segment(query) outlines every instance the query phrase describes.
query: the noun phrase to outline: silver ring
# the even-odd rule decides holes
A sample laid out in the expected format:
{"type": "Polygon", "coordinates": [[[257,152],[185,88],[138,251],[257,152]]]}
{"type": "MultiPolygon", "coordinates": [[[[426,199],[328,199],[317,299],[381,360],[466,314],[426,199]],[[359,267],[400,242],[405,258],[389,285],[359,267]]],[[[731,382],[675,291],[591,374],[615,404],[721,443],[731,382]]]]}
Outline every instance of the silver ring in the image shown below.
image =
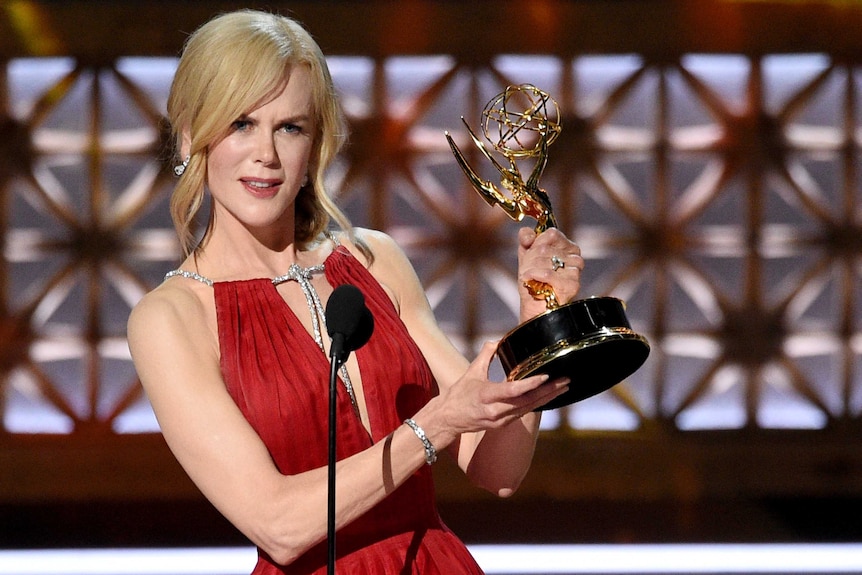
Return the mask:
{"type": "Polygon", "coordinates": [[[557,269],[565,268],[565,263],[562,259],[555,255],[551,257],[552,269],[555,271],[559,270],[557,269]]]}

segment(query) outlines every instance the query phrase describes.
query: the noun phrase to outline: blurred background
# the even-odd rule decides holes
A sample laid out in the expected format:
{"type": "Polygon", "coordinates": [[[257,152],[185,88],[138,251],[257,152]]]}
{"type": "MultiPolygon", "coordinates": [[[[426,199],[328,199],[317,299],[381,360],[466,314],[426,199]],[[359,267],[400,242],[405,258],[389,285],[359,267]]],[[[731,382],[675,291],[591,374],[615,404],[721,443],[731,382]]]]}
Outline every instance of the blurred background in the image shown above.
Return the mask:
{"type": "Polygon", "coordinates": [[[862,281],[862,3],[854,0],[790,1],[508,0],[225,2],[204,1],[4,0],[0,7],[0,549],[246,545],[246,541],[206,503],[167,450],[130,362],[124,328],[130,307],[180,261],[167,206],[174,179],[163,114],[176,58],[188,33],[220,11],[252,6],[295,16],[307,26],[326,53],[350,123],[350,143],[332,168],[329,185],[356,225],[381,229],[398,239],[420,274],[441,324],[467,355],[516,325],[515,222],[483,202],[460,172],[443,134],[450,130],[475,167],[490,168],[469,141],[460,116],[479,133],[484,104],[509,84],[532,83],[551,94],[561,107],[562,127],[540,184],[551,195],[560,228],[580,243],[587,264],[582,295],[612,295],[625,300],[631,325],[652,344],[647,364],[624,382],[599,396],[546,414],[533,468],[519,494],[503,502],[469,487],[448,460],[436,467],[442,516],[469,543],[834,543],[862,541],[862,281]]]}

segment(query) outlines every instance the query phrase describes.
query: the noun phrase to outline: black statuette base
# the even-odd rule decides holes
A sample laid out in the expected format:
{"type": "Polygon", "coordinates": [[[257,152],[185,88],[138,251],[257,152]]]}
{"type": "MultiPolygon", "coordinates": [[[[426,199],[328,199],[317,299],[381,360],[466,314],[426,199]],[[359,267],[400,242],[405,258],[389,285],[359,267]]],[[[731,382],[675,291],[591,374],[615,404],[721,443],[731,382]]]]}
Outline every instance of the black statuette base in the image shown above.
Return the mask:
{"type": "Polygon", "coordinates": [[[577,402],[609,389],[636,371],[647,359],[650,349],[647,339],[633,331],[625,314],[624,302],[614,297],[595,297],[576,301],[548,311],[515,328],[501,340],[497,353],[507,377],[512,380],[546,372],[553,378],[567,376],[572,380],[568,391],[537,410],[550,410],[577,402]]]}

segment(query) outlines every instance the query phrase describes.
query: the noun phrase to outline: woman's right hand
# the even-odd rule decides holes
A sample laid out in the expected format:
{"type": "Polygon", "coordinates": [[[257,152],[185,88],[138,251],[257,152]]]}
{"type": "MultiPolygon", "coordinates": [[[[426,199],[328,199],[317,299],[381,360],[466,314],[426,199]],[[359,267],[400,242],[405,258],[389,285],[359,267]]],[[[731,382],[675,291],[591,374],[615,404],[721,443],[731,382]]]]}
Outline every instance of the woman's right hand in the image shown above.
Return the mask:
{"type": "Polygon", "coordinates": [[[547,375],[536,375],[513,381],[490,381],[488,374],[497,346],[497,342],[486,342],[461,378],[452,385],[441,390],[441,394],[431,403],[437,403],[447,444],[463,433],[478,432],[505,427],[568,390],[569,379],[549,380],[547,375]]]}

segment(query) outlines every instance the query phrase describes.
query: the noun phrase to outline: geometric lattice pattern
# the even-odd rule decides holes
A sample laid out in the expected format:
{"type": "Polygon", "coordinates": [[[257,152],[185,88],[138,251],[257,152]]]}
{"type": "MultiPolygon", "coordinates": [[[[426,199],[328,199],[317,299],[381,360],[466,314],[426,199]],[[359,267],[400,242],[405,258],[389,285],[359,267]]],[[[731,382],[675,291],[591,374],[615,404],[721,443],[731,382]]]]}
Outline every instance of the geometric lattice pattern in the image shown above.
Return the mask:
{"type": "MultiPolygon", "coordinates": [[[[685,57],[677,63],[655,65],[636,56],[499,56],[490,67],[472,68],[450,57],[332,57],[329,62],[352,128],[351,142],[330,173],[330,185],[356,225],[384,229],[399,241],[415,264],[442,326],[469,356],[487,339],[500,337],[516,324],[515,223],[480,200],[455,162],[442,132],[449,129],[474,167],[485,165],[461,126],[460,115],[476,128],[484,103],[508,84],[533,83],[551,94],[561,106],[563,133],[551,147],[541,186],[549,192],[560,227],[580,244],[587,262],[582,295],[613,295],[626,300],[634,328],[649,338],[653,350],[645,366],[628,380],[602,395],[546,415],[547,427],[639,430],[647,420],[662,420],[683,429],[744,428],[820,428],[837,419],[858,418],[862,407],[860,168],[860,71],[819,55],[751,57],[716,55],[685,57]]],[[[175,59],[123,59],[101,68],[84,68],[67,59],[12,61],[6,69],[0,162],[3,256],[0,266],[0,381],[3,428],[7,432],[154,431],[155,425],[128,358],[124,333],[129,308],[177,262],[179,252],[166,207],[173,179],[164,157],[164,107],[175,59]]]]}

